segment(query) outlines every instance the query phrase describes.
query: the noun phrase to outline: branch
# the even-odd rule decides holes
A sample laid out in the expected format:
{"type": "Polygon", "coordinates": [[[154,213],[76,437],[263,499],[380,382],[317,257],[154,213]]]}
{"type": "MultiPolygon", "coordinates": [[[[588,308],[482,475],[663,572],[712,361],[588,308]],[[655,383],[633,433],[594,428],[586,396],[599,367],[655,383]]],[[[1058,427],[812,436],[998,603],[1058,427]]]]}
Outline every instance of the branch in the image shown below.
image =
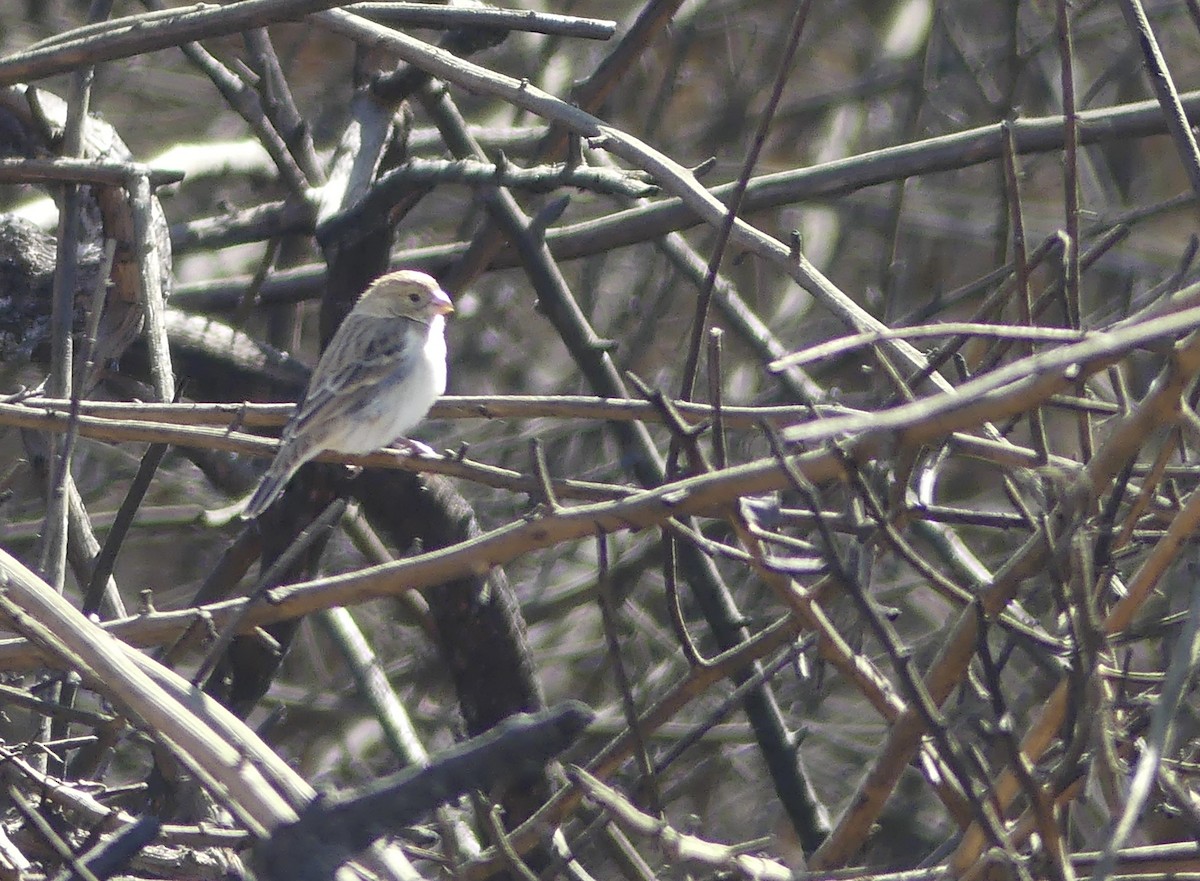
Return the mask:
{"type": "Polygon", "coordinates": [[[309,881],[332,878],[339,865],[376,839],[414,823],[440,805],[470,791],[488,791],[499,785],[539,771],[550,759],[567,748],[591,722],[595,715],[585,704],[572,701],[542,712],[515,715],[486,733],[458,745],[434,757],[428,765],[384,777],[356,791],[315,799],[295,822],[277,829],[271,837],[259,845],[256,855],[267,878],[309,881]]]}

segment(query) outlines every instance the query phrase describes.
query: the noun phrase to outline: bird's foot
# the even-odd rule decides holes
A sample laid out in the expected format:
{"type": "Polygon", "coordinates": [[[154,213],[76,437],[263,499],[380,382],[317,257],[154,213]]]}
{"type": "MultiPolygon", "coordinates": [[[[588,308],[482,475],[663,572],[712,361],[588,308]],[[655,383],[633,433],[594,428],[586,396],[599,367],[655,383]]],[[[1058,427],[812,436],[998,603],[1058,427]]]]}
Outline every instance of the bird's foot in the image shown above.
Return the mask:
{"type": "Polygon", "coordinates": [[[413,439],[400,437],[396,439],[391,446],[411,456],[423,456],[436,457],[437,453],[429,446],[419,441],[413,439]]]}

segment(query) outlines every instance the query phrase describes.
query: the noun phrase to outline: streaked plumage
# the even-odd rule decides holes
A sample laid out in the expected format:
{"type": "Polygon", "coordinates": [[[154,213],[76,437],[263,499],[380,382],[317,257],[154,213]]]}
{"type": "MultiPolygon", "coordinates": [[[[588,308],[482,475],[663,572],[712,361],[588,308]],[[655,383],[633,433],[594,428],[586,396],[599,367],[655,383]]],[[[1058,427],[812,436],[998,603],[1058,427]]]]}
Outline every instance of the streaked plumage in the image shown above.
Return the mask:
{"type": "Polygon", "coordinates": [[[242,515],[246,518],[257,517],[276,499],[298,467],[327,450],[358,454],[371,452],[408,433],[425,415],[446,387],[445,315],[454,310],[449,298],[433,278],[419,271],[403,270],[380,277],[368,288],[333,337],[313,373],[306,394],[282,433],[280,449],[242,515]]]}

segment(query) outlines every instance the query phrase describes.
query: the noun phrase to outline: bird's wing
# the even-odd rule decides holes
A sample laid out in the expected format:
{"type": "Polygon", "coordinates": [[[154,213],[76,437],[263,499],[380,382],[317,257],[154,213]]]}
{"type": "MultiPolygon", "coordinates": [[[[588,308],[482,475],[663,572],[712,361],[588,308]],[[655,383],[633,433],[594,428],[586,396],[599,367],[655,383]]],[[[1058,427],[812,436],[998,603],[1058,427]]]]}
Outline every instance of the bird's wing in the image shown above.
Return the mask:
{"type": "Polygon", "coordinates": [[[315,370],[303,400],[285,429],[284,438],[292,436],[319,415],[323,418],[356,400],[355,392],[381,382],[391,373],[410,373],[421,353],[421,323],[405,319],[385,319],[351,314],[345,319],[315,370]]]}

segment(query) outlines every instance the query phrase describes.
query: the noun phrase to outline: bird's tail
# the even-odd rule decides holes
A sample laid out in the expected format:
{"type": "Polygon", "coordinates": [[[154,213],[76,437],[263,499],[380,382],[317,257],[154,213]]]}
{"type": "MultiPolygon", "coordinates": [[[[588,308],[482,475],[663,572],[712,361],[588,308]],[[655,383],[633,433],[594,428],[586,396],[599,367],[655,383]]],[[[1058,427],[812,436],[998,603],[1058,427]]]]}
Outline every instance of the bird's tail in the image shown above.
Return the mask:
{"type": "Polygon", "coordinates": [[[283,491],[288,482],[298,469],[313,456],[314,452],[285,443],[261,480],[256,490],[241,515],[242,519],[253,519],[262,514],[277,498],[283,491]]]}

